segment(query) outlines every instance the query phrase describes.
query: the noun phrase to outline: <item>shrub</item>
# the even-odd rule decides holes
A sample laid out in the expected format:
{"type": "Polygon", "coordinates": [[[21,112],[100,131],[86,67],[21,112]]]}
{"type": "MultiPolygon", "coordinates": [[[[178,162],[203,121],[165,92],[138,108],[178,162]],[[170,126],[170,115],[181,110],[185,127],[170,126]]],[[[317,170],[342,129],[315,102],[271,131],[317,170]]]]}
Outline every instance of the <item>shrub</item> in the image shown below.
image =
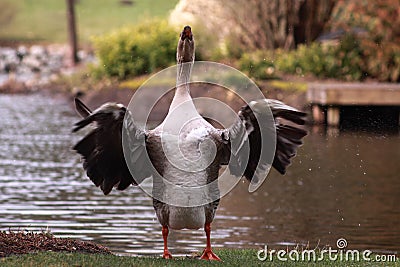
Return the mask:
{"type": "Polygon", "coordinates": [[[330,72],[328,77],[332,77],[336,78],[335,73],[343,79],[348,80],[361,80],[368,76],[363,61],[364,53],[359,41],[355,35],[351,34],[347,34],[341,39],[340,43],[337,47],[333,49],[333,56],[338,62],[335,67],[330,72]]]}
{"type": "Polygon", "coordinates": [[[352,81],[353,80],[362,80],[366,75],[366,71],[363,60],[363,53],[359,41],[353,36],[349,35],[344,37],[340,43],[336,45],[328,45],[317,43],[313,43],[309,46],[305,45],[300,45],[296,50],[286,51],[278,49],[273,52],[269,51],[259,51],[251,53],[244,53],[238,62],[239,68],[250,76],[257,79],[270,79],[276,77],[276,71],[298,75],[311,74],[320,78],[332,78],[352,81]]]}
{"type": "Polygon", "coordinates": [[[326,45],[318,43],[314,43],[309,46],[301,45],[295,50],[289,52],[285,51],[279,51],[276,61],[277,69],[284,72],[301,75],[304,74],[312,74],[320,78],[332,78],[346,80],[362,80],[365,76],[365,71],[363,67],[362,52],[359,42],[353,36],[349,35],[344,37],[338,45],[326,45]]]}
{"type": "Polygon", "coordinates": [[[350,33],[352,28],[357,27],[364,29],[369,33],[365,36],[358,37],[358,46],[362,52],[362,60],[361,67],[366,74],[371,77],[383,81],[400,82],[400,34],[399,30],[400,26],[400,12],[398,0],[377,0],[373,2],[362,0],[339,0],[333,13],[331,25],[332,30],[342,29],[350,33]]]}
{"type": "Polygon", "coordinates": [[[247,75],[256,79],[269,79],[276,78],[275,71],[274,56],[272,52],[259,50],[253,53],[246,53],[242,55],[238,62],[239,68],[240,70],[244,71],[247,75]]]}
{"type": "Polygon", "coordinates": [[[165,21],[151,20],[136,26],[131,26],[122,28],[111,33],[93,38],[93,42],[95,51],[100,63],[98,72],[103,72],[110,77],[114,76],[123,79],[132,76],[150,73],[158,69],[167,67],[175,63],[177,39],[178,34],[165,21]]]}

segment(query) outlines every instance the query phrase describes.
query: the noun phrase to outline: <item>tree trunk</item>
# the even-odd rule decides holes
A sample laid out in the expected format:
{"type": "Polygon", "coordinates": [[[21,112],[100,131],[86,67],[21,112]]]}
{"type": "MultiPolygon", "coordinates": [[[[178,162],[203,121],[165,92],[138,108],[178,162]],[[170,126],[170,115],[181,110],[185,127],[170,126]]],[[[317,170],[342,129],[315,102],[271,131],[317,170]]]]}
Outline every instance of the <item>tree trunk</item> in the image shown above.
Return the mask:
{"type": "Polygon", "coordinates": [[[319,36],[323,30],[325,25],[329,19],[332,12],[333,8],[336,3],[333,1],[307,0],[302,3],[298,12],[298,16],[300,20],[294,28],[294,36],[296,45],[299,44],[304,43],[308,44],[315,40],[319,36]]]}
{"type": "Polygon", "coordinates": [[[76,23],[74,5],[75,0],[66,0],[67,9],[68,39],[69,44],[70,48],[70,63],[75,66],[78,62],[77,49],[77,40],[76,23]]]}

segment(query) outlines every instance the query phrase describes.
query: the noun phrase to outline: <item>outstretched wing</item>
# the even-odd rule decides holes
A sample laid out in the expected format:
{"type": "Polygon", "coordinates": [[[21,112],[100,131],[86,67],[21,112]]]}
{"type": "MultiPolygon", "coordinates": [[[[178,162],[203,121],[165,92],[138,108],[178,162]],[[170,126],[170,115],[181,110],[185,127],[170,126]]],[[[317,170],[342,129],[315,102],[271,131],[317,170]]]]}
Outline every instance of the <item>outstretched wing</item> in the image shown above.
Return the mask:
{"type": "Polygon", "coordinates": [[[304,130],[298,127],[298,125],[304,125],[305,121],[306,113],[300,111],[281,102],[277,100],[269,100],[268,104],[273,114],[275,120],[276,134],[277,142],[276,140],[275,158],[274,156],[273,166],[277,171],[285,175],[287,167],[291,164],[291,160],[296,154],[298,147],[302,145],[303,143],[302,139],[307,135],[307,131],[304,130]],[[282,123],[279,119],[283,119],[292,122],[293,126],[282,123]]]}
{"type": "MultiPolygon", "coordinates": [[[[122,145],[122,129],[124,122],[124,116],[130,114],[122,104],[106,103],[92,113],[79,99],[75,99],[76,109],[84,118],[73,126],[73,133],[93,123],[96,126],[82,139],[72,148],[83,156],[84,161],[83,166],[88,176],[96,186],[99,186],[105,195],[109,194],[114,186],[119,190],[124,190],[130,185],[140,183],[148,173],[144,171],[138,171],[143,175],[133,177],[126,163],[122,145]]],[[[127,119],[130,128],[129,132],[133,134],[133,140],[128,140],[135,145],[136,150],[127,154],[131,157],[139,157],[146,152],[145,145],[145,133],[136,127],[131,120],[127,119]]],[[[138,165],[140,169],[144,166],[138,165]]]]}
{"type": "Polygon", "coordinates": [[[226,129],[225,134],[229,135],[229,143],[227,151],[231,155],[225,155],[225,159],[230,156],[229,165],[230,172],[234,175],[238,176],[243,175],[250,181],[257,183],[261,175],[266,175],[266,170],[270,168],[267,157],[274,148],[267,144],[262,144],[262,134],[269,135],[265,140],[271,137],[276,139],[276,145],[272,165],[280,174],[285,174],[287,168],[290,164],[292,159],[296,154],[297,149],[302,143],[302,138],[307,135],[306,131],[297,126],[304,124],[306,113],[302,112],[279,101],[268,99],[261,99],[263,100],[253,101],[248,105],[241,108],[238,121],[228,129],[226,129]],[[281,119],[290,121],[292,125],[284,124],[281,119]],[[276,135],[274,135],[274,125],[276,130],[276,135]],[[258,121],[261,117],[261,126],[258,121]],[[271,114],[269,110],[273,113],[270,120],[271,114]]]}

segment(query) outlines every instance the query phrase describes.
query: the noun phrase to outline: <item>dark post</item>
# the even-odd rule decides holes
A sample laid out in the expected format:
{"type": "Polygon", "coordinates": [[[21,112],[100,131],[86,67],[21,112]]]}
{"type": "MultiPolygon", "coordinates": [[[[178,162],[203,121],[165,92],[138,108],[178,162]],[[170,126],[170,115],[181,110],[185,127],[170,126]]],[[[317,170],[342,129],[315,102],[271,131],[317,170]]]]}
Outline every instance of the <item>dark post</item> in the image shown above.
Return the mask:
{"type": "Polygon", "coordinates": [[[75,17],[74,4],[75,0],[66,0],[67,8],[67,13],[68,33],[68,38],[70,49],[70,61],[72,65],[74,65],[78,62],[77,51],[77,39],[76,24],[75,17]]]}

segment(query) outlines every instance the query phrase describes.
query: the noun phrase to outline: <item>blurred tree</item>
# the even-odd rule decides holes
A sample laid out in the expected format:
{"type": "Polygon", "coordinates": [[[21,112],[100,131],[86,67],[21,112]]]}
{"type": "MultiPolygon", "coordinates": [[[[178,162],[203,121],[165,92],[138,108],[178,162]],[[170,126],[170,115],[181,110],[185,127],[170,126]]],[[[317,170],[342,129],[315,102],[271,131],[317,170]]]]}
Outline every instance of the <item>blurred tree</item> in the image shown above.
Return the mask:
{"type": "Polygon", "coordinates": [[[329,26],[334,30],[341,29],[351,33],[352,28],[357,27],[361,27],[369,33],[365,36],[357,36],[356,40],[362,52],[363,64],[365,70],[371,77],[376,78],[382,81],[400,81],[400,0],[376,0],[372,2],[365,0],[339,0],[332,15],[332,20],[329,26]]]}
{"type": "Polygon", "coordinates": [[[14,3],[10,2],[12,1],[3,0],[1,1],[0,2],[0,25],[5,26],[5,25],[10,23],[14,18],[17,12],[17,8],[14,3]]]}
{"type": "Polygon", "coordinates": [[[181,0],[172,13],[169,20],[174,24],[179,25],[183,23],[190,23],[200,25],[220,41],[236,45],[243,50],[284,48],[287,49],[295,48],[298,44],[311,42],[319,36],[330,17],[333,8],[336,2],[335,0],[326,0],[322,1],[316,0],[232,0],[228,1],[208,0],[193,1],[187,0],[181,0]]]}

